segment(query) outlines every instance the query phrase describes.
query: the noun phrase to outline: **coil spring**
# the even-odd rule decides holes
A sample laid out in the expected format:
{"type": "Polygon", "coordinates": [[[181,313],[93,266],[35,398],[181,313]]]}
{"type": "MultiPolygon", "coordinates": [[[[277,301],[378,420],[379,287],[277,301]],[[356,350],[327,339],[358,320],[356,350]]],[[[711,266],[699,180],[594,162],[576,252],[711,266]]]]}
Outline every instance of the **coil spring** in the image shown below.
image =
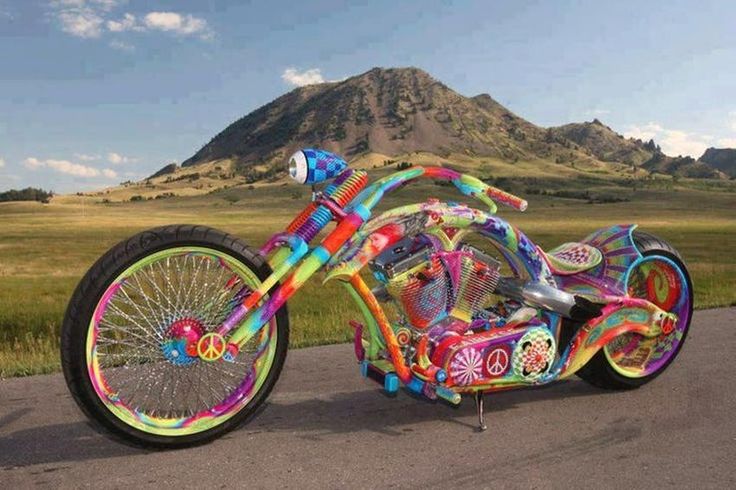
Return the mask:
{"type": "Polygon", "coordinates": [[[351,173],[335,190],[330,196],[340,207],[344,207],[366,187],[368,181],[368,177],[366,172],[362,170],[358,170],[351,173]]]}
{"type": "MultiPolygon", "coordinates": [[[[324,206],[311,202],[292,222],[287,228],[288,232],[295,233],[308,243],[329,223],[332,218],[332,213],[324,206]]],[[[332,199],[342,208],[346,205],[367,185],[368,177],[365,171],[354,171],[350,169],[337,176],[336,180],[325,188],[324,195],[332,199]]]]}
{"type": "Polygon", "coordinates": [[[317,208],[307,220],[295,233],[303,239],[307,243],[311,241],[319,232],[323,228],[329,223],[332,218],[332,213],[324,206],[319,205],[317,208]]]}
{"type": "Polygon", "coordinates": [[[287,227],[287,231],[290,233],[295,233],[300,227],[304,225],[315,210],[317,209],[318,205],[312,202],[307,205],[299,215],[293,219],[293,220],[287,227]]]}

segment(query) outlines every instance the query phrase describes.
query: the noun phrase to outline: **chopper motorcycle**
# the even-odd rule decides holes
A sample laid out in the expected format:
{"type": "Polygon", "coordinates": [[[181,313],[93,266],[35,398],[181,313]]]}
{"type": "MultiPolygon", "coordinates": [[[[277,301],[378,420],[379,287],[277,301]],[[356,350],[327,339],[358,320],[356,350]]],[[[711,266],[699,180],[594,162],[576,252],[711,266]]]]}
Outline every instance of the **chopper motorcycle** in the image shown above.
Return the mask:
{"type": "Polygon", "coordinates": [[[349,322],[354,331],[353,348],[362,373],[391,395],[403,388],[418,397],[458,405],[464,396],[474,397],[481,430],[485,429],[483,395],[500,390],[550,383],[576,374],[590,383],[608,389],[632,389],[655,379],[675,359],[685,340],[692,315],[692,282],[682,258],[670,244],[631,225],[613,225],[545,252],[521,231],[497,215],[497,203],[524,212],[527,201],[449,168],[415,166],[369,183],[366,171],[352,169],[338,156],[315,148],[296,152],[289,161],[289,175],[298,183],[323,186],[294,220],[257,250],[229,234],[205,226],[175,225],[146,230],[111,248],[87,272],[71,297],[62,328],[61,352],[64,375],[75,401],[96,426],[126,443],[154,448],[177,448],[211,441],[252,418],[275,386],[286,357],[289,333],[287,301],[319,270],[324,281],[339,281],[356,303],[362,318],[349,322]],[[431,179],[453,184],[462,195],[476,199],[478,207],[433,199],[375,214],[374,209],[385,195],[419,179],[431,179]]]}

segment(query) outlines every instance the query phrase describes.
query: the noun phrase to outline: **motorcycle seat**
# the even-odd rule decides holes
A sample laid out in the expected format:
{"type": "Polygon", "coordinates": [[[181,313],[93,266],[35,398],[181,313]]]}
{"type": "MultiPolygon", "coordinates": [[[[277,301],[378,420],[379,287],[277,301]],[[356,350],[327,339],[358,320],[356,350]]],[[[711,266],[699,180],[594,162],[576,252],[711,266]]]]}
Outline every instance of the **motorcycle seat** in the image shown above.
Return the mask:
{"type": "Polygon", "coordinates": [[[544,252],[553,273],[557,275],[573,275],[591,269],[601,263],[603,256],[599,249],[585,243],[573,242],[569,242],[561,245],[548,252],[544,252]]]}

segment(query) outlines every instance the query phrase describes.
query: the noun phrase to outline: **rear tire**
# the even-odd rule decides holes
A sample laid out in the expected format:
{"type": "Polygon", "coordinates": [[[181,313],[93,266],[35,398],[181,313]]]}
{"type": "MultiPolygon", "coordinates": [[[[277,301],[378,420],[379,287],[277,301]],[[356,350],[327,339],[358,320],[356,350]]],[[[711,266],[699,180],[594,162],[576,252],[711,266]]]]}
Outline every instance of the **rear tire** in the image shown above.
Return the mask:
{"type": "Polygon", "coordinates": [[[687,290],[686,304],[683,308],[687,315],[687,319],[678,321],[677,330],[682,332],[677,344],[672,348],[672,352],[668,352],[669,357],[652,372],[643,376],[630,376],[615,367],[614,363],[606,353],[606,346],[602,349],[582,368],[577,372],[578,376],[590,384],[604,389],[621,390],[637,388],[651,381],[661,374],[676,358],[683,345],[687,335],[692,317],[693,293],[692,283],[686,267],[680,255],[674,247],[667,242],[651,234],[639,231],[633,231],[634,244],[644,257],[663,257],[675,264],[684,277],[687,290]]]}
{"type": "MultiPolygon", "coordinates": [[[[225,279],[232,275],[226,286],[217,290],[219,302],[213,302],[205,296],[212,281],[210,274],[203,276],[198,292],[200,304],[208,300],[207,307],[200,316],[209,320],[196,327],[203,334],[214,329],[218,320],[250,290],[269,276],[272,271],[261,256],[235,237],[206,226],[173,225],[148,230],[118,244],[102,256],[85,275],[77,287],[68,306],[61,331],[61,360],[65,379],[75,401],[96,427],[124,443],[151,448],[179,448],[205,443],[237,427],[253,416],[275,386],[285,360],[289,333],[286,305],[278,309],[267,332],[258,340],[261,344],[249,371],[240,379],[236,375],[247,362],[231,364],[227,373],[224,367],[208,367],[224,360],[206,363],[192,354],[189,358],[182,350],[170,349],[171,333],[156,334],[157,319],[165,326],[175,320],[172,306],[168,311],[156,310],[158,303],[152,300],[139,318],[148,318],[145,325],[152,324],[150,336],[130,327],[133,321],[120,320],[119,332],[105,324],[105,330],[100,329],[101,317],[112,303],[110,291],[123,291],[126,274],[148,258],[157,254],[166,257],[184,257],[184,264],[198,260],[225,279]],[[169,404],[167,412],[158,406],[150,413],[136,411],[144,410],[154,389],[150,386],[145,400],[133,399],[139,392],[132,390],[129,406],[122,417],[116,405],[129,385],[107,386],[108,379],[128,373],[131,378],[140,373],[138,384],[163,385],[159,398],[169,404]],[[192,396],[192,387],[204,389],[202,371],[209,374],[204,382],[211,393],[213,386],[223,391],[209,396],[216,400],[218,394],[224,398],[210,413],[203,409],[188,418],[183,407],[179,416],[171,409],[172,403],[185,405],[192,396]],[[98,361],[98,332],[108,332],[112,342],[122,337],[118,351],[112,350],[100,358],[111,364],[105,367],[111,378],[92,376],[97,362],[97,372],[104,373],[98,361]],[[150,346],[148,357],[138,354],[144,347],[135,347],[131,354],[121,354],[130,339],[139,339],[142,346],[150,346]],[[217,386],[217,372],[235,379],[217,386]],[[176,420],[186,420],[185,428],[165,424],[176,420]],[[186,383],[190,390],[184,396],[179,386],[186,383]],[[239,280],[250,276],[251,286],[239,280]],[[208,424],[200,424],[203,412],[208,424]],[[190,369],[185,381],[183,369],[190,369]],[[257,381],[246,380],[248,376],[257,377],[257,381]],[[169,376],[162,382],[162,371],[169,376]],[[126,327],[132,337],[125,337],[126,327]],[[170,399],[164,398],[168,387],[170,399]],[[194,368],[201,376],[195,379],[194,368]],[[156,350],[160,344],[162,352],[156,350]]],[[[186,314],[180,314],[178,331],[191,330],[192,314],[188,309],[186,314]]],[[[196,284],[201,275],[191,275],[177,278],[175,270],[172,274],[179,285],[196,284]]],[[[197,262],[197,274],[204,274],[204,266],[197,262]]],[[[165,304],[166,295],[155,297],[165,304]]],[[[159,263],[151,262],[151,270],[159,263]]],[[[132,301],[126,292],[125,301],[132,301]]],[[[140,298],[148,298],[142,292],[140,298]]]]}

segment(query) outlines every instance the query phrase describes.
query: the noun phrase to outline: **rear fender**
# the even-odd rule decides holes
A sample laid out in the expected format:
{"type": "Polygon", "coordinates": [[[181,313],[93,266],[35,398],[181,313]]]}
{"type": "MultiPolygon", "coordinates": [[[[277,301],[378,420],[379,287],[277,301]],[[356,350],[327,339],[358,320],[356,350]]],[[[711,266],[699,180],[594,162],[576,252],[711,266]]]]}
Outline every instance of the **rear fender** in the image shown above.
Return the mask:
{"type": "Polygon", "coordinates": [[[589,270],[576,274],[564,276],[555,276],[560,288],[570,293],[588,296],[626,296],[628,274],[631,266],[642,257],[633,240],[633,232],[637,225],[617,225],[597,230],[581,241],[598,249],[604,255],[601,263],[589,270]]]}
{"type": "Polygon", "coordinates": [[[561,364],[557,376],[561,379],[568,377],[580,369],[602,348],[617,336],[627,333],[632,332],[651,338],[661,335],[671,328],[676,321],[676,316],[661,309],[654,304],[646,300],[634,298],[622,298],[617,301],[610,303],[603,308],[602,314],[581,327],[575,335],[560,360],[561,364]]]}

